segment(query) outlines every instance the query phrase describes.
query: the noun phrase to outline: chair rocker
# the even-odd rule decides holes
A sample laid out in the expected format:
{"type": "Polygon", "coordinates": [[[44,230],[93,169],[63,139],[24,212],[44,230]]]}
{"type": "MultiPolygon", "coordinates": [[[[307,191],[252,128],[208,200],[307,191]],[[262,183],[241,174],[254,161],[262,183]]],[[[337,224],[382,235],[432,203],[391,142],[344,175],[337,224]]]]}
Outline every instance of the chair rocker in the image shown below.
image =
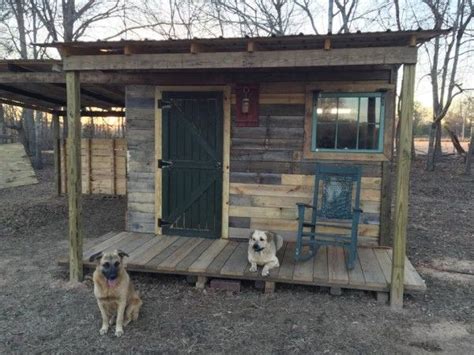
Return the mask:
{"type": "Polygon", "coordinates": [[[347,265],[348,269],[353,269],[357,254],[358,227],[360,215],[363,211],[360,208],[361,168],[354,166],[341,166],[316,164],[313,204],[297,203],[298,213],[298,227],[295,254],[295,261],[301,261],[308,260],[314,256],[320,246],[329,245],[342,247],[348,251],[347,265]],[[326,227],[349,230],[344,234],[334,234],[319,232],[317,227],[326,227]],[[305,214],[307,209],[311,209],[311,221],[305,221],[305,214]],[[305,246],[309,246],[309,252],[302,253],[305,246]]]}

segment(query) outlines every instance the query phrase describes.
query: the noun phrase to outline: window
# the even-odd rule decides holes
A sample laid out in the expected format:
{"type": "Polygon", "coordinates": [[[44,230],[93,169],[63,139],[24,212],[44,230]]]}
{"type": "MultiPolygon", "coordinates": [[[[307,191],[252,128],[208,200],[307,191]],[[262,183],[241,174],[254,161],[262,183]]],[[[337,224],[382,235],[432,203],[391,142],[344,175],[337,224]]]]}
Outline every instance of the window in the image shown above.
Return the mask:
{"type": "Polygon", "coordinates": [[[366,152],[383,152],[383,132],[384,100],[383,93],[318,93],[314,92],[313,99],[312,144],[311,147],[312,151],[343,151],[366,152]]]}

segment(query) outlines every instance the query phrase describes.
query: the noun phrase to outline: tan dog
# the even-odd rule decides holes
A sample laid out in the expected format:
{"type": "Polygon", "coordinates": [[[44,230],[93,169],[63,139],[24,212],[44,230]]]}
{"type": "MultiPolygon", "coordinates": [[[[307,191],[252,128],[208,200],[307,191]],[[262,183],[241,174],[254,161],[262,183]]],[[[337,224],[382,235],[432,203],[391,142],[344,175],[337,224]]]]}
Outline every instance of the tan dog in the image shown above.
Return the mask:
{"type": "Polygon", "coordinates": [[[250,236],[248,250],[248,259],[251,265],[250,270],[252,272],[257,272],[257,265],[263,266],[262,276],[268,276],[271,269],[278,267],[280,266],[276,253],[283,245],[283,238],[275,233],[268,231],[255,230],[250,236]]]}
{"type": "Polygon", "coordinates": [[[116,326],[115,335],[119,338],[123,333],[123,329],[129,322],[138,318],[139,312],[142,302],[138,294],[135,290],[129,276],[124,267],[123,262],[123,257],[128,256],[124,251],[118,250],[106,253],[100,252],[91,256],[89,260],[97,262],[97,267],[93,274],[94,292],[102,317],[102,325],[99,333],[104,336],[108,331],[109,325],[113,324],[116,317],[116,326]]]}

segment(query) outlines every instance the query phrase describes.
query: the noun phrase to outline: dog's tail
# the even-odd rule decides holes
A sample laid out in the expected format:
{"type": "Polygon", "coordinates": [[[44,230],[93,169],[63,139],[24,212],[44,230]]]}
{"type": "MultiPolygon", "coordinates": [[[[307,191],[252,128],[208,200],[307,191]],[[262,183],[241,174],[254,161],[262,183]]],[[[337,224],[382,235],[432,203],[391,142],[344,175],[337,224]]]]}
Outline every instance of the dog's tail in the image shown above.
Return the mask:
{"type": "Polygon", "coordinates": [[[275,234],[275,241],[276,251],[278,251],[283,245],[283,240],[282,236],[281,236],[277,234],[275,234]]]}

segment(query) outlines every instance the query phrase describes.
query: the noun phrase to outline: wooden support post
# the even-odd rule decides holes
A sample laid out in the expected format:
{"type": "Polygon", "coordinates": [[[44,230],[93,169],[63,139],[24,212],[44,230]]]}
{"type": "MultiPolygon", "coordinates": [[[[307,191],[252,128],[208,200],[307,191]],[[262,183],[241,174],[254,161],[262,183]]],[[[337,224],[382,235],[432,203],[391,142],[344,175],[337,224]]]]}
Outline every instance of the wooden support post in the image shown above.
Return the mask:
{"type": "Polygon", "coordinates": [[[416,35],[411,35],[409,41],[409,46],[412,47],[416,47],[417,43],[417,39],[416,35]]]}
{"type": "Polygon", "coordinates": [[[391,170],[390,167],[391,163],[387,161],[382,162],[382,179],[381,190],[380,223],[380,235],[379,244],[382,246],[390,246],[392,225],[391,220],[392,188],[391,170]]]}
{"type": "Polygon", "coordinates": [[[331,49],[331,39],[327,38],[324,41],[324,50],[328,51],[329,50],[331,49]]]}
{"type": "Polygon", "coordinates": [[[275,282],[267,281],[265,281],[265,285],[264,292],[266,294],[274,293],[275,287],[275,282]]]}
{"type": "Polygon", "coordinates": [[[54,160],[55,181],[57,194],[60,195],[61,193],[61,167],[60,144],[60,130],[59,115],[54,114],[52,118],[53,138],[54,160]]]}
{"type": "Polygon", "coordinates": [[[252,53],[256,51],[257,51],[257,45],[255,41],[251,41],[247,42],[247,52],[252,53]]]}
{"type": "Polygon", "coordinates": [[[208,278],[204,276],[198,276],[197,279],[195,286],[198,289],[205,289],[206,283],[207,285],[208,278]]]}
{"type": "Polygon", "coordinates": [[[397,160],[397,168],[396,187],[393,246],[393,255],[391,281],[390,296],[390,304],[393,309],[401,309],[403,306],[404,282],[404,275],[406,247],[406,241],[408,217],[408,207],[409,187],[411,156],[413,119],[414,88],[415,74],[415,64],[405,64],[403,71],[402,91],[401,94],[403,99],[401,103],[400,134],[399,150],[397,160]]]}
{"type": "Polygon", "coordinates": [[[81,215],[82,211],[81,200],[81,133],[80,100],[80,85],[78,72],[66,72],[67,102],[67,110],[68,132],[67,148],[68,152],[67,157],[68,204],[69,222],[69,247],[70,281],[75,282],[82,281],[83,276],[82,251],[82,236],[81,215]]]}

